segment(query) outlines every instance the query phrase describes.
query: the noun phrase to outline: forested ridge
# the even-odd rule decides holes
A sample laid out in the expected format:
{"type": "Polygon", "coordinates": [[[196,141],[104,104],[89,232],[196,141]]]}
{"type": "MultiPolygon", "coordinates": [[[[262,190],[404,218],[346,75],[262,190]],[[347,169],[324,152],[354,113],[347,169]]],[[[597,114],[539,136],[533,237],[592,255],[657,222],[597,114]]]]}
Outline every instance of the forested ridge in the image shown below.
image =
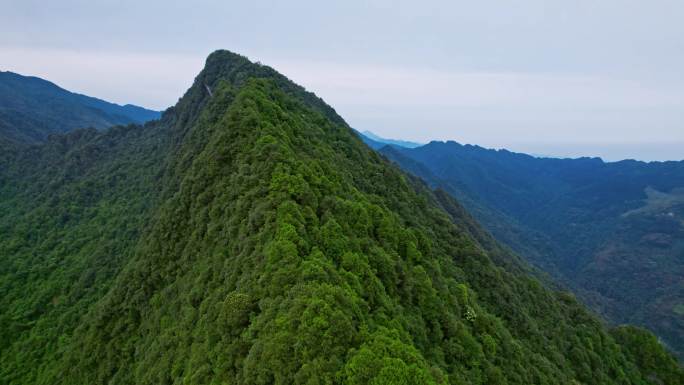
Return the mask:
{"type": "Polygon", "coordinates": [[[452,197],[442,191],[433,192],[419,180],[409,176],[366,146],[329,105],[273,70],[226,51],[216,51],[182,99],[159,120],[142,126],[117,127],[106,131],[78,130],[7,156],[0,171],[0,256],[3,260],[0,269],[0,383],[13,384],[680,384],[684,376],[676,361],[650,333],[629,326],[611,330],[567,293],[553,291],[531,276],[525,263],[495,242],[452,197]]]}

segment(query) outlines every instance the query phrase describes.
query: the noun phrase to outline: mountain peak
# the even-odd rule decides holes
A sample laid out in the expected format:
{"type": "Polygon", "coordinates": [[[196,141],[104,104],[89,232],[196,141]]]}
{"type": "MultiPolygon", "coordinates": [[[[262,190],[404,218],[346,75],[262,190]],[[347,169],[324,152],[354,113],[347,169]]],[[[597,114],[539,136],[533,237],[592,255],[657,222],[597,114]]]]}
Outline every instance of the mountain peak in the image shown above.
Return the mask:
{"type": "Polygon", "coordinates": [[[165,119],[137,130],[109,130],[70,151],[45,151],[45,157],[58,156],[52,170],[27,157],[15,170],[36,170],[17,173],[18,182],[0,183],[1,197],[10,196],[12,215],[0,215],[0,229],[8,229],[0,244],[12,273],[0,280],[1,309],[19,309],[0,315],[0,379],[16,383],[81,384],[217,384],[462,384],[599,383],[609,385],[647,383],[601,323],[570,297],[550,291],[533,278],[496,262],[514,258],[487,238],[457,204],[433,192],[364,145],[332,108],[276,71],[227,51],[217,51],[208,57],[207,64],[179,104],[168,113],[183,119],[165,119]],[[27,194],[15,187],[37,180],[49,185],[27,194]],[[76,164],[91,171],[53,181],[76,164]],[[169,124],[185,134],[176,138],[169,124]],[[36,201],[47,203],[36,211],[36,201]]]}
{"type": "Polygon", "coordinates": [[[205,106],[208,99],[212,97],[214,91],[220,82],[225,82],[231,87],[238,89],[249,79],[256,78],[269,79],[281,90],[287,94],[298,98],[311,107],[320,111],[328,118],[338,123],[346,124],[342,118],[337,114],[335,110],[314,94],[307,91],[271,67],[255,62],[250,61],[247,57],[227,50],[217,50],[208,55],[202,70],[196,77],[193,84],[175,106],[171,110],[178,114],[182,121],[192,120],[196,117],[201,108],[205,106]]]}

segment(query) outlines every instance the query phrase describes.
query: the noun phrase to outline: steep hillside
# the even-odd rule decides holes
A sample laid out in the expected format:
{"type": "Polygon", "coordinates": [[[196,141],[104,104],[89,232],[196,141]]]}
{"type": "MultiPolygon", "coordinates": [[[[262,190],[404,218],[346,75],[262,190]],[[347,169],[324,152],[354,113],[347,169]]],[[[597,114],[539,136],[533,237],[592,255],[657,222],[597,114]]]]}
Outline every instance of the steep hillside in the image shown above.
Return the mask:
{"type": "Polygon", "coordinates": [[[395,146],[382,145],[378,148],[383,155],[397,164],[404,170],[411,174],[419,177],[430,186],[444,191],[457,198],[486,230],[492,234],[501,243],[508,246],[520,255],[524,256],[526,260],[543,271],[552,274],[557,278],[561,276],[556,265],[550,263],[555,252],[549,238],[540,232],[527,227],[513,217],[499,210],[483,201],[480,195],[473,192],[467,185],[457,178],[441,177],[431,171],[430,168],[395,146]]]}
{"type": "MultiPolygon", "coordinates": [[[[489,237],[448,194],[433,192],[367,147],[329,106],[271,69],[224,50],[209,56],[206,66],[177,106],[167,111],[161,121],[134,129],[74,132],[33,149],[51,159],[53,170],[3,173],[4,181],[21,182],[28,188],[13,188],[14,183],[3,183],[2,230],[11,236],[0,239],[4,270],[1,277],[3,342],[0,360],[0,379],[9,384],[335,384],[681,384],[683,372],[649,333],[630,329],[608,330],[567,293],[554,293],[526,273],[527,268],[489,237]],[[29,227],[43,223],[46,229],[34,234],[29,227]],[[45,209],[29,207],[30,202],[45,202],[45,209]],[[135,151],[125,148],[135,141],[135,151]]],[[[12,157],[10,170],[18,170],[29,158],[12,157]]]]}
{"type": "Polygon", "coordinates": [[[52,133],[63,133],[76,128],[90,128],[103,129],[111,126],[145,122],[159,118],[160,113],[131,105],[122,106],[94,98],[69,92],[48,81],[35,77],[29,77],[10,72],[0,72],[0,140],[9,140],[21,143],[35,143],[43,141],[52,133]]]}
{"type": "Polygon", "coordinates": [[[476,146],[465,146],[452,142],[434,142],[417,149],[385,148],[380,150],[407,170],[428,180],[433,187],[442,187],[456,197],[499,239],[575,289],[585,301],[615,323],[629,323],[645,326],[656,332],[672,349],[681,355],[684,350],[684,195],[684,162],[647,163],[632,161],[605,163],[599,159],[548,159],[502,151],[487,150],[476,146]]]}

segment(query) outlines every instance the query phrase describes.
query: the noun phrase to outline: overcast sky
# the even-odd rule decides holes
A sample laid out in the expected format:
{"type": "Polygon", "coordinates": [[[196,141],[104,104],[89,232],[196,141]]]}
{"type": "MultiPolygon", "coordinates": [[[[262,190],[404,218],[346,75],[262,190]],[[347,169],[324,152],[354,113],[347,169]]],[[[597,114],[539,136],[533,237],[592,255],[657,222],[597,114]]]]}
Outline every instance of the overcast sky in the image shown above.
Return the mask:
{"type": "Polygon", "coordinates": [[[684,0],[599,0],[365,1],[186,1],[0,0],[0,69],[44,77],[67,89],[120,103],[132,103],[161,110],[175,103],[202,67],[205,56],[215,49],[228,49],[268,64],[325,99],[354,127],[388,137],[424,142],[434,139],[449,140],[553,156],[597,155],[609,160],[628,158],[651,160],[684,159],[684,0]]]}

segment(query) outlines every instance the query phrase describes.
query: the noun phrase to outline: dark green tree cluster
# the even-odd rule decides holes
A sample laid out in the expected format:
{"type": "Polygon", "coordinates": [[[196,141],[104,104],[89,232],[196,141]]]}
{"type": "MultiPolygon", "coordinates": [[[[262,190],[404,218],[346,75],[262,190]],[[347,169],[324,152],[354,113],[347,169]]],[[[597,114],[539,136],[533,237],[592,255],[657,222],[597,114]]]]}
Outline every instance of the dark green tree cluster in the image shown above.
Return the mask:
{"type": "Polygon", "coordinates": [[[191,89],[158,123],[101,132],[79,131],[36,149],[32,172],[21,172],[30,158],[17,156],[3,175],[3,213],[15,219],[11,222],[3,220],[1,230],[11,236],[1,241],[3,268],[0,283],[3,325],[14,328],[2,335],[0,378],[10,384],[623,384],[682,383],[682,371],[658,343],[650,339],[648,352],[638,351],[641,330],[611,333],[569,294],[552,291],[530,275],[526,266],[491,239],[449,195],[432,191],[365,146],[331,108],[271,69],[224,50],[212,54],[191,89]],[[28,203],[54,196],[41,210],[28,203]],[[55,161],[45,169],[42,159],[55,161]]]}

